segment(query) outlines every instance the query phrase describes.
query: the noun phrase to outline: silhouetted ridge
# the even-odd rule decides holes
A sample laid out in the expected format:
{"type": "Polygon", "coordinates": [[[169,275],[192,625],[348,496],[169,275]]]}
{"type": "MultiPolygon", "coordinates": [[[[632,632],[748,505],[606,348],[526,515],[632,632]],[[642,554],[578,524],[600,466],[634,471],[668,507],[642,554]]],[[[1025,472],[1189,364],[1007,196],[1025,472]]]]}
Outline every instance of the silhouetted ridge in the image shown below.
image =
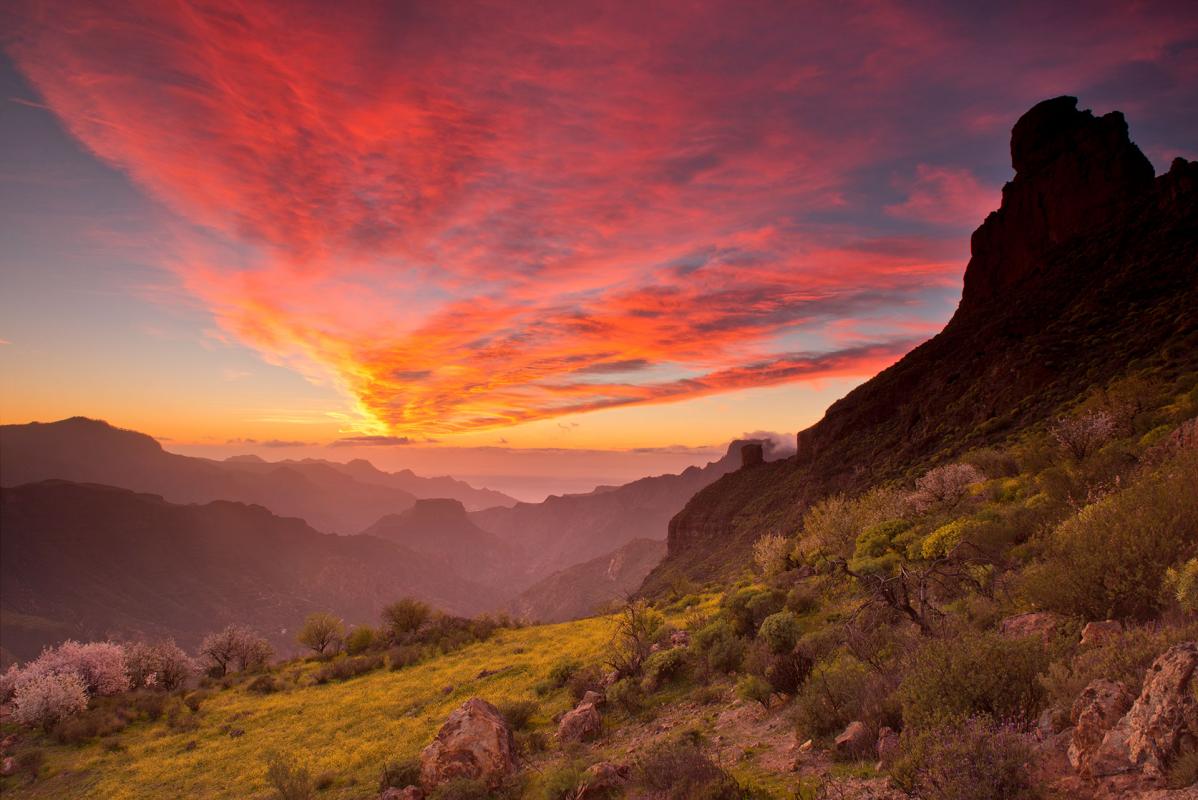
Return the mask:
{"type": "Polygon", "coordinates": [[[1128,126],[1121,112],[1114,111],[1096,119],[1090,111],[1078,111],[1077,98],[1065,96],[1040,102],[1021,117],[1012,130],[1011,157],[1016,174],[1003,188],[1002,205],[972,234],[971,247],[972,256],[965,273],[961,310],[970,311],[998,298],[1027,275],[1046,266],[1053,247],[1110,222],[1136,198],[1152,190],[1154,174],[1152,165],[1128,136],[1128,126]]]}

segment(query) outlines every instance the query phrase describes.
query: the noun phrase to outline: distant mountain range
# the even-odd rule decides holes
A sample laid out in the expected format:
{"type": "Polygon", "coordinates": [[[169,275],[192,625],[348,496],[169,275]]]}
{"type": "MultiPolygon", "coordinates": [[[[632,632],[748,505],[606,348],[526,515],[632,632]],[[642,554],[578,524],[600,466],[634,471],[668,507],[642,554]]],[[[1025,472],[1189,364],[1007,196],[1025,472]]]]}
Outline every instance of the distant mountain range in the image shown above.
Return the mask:
{"type": "Polygon", "coordinates": [[[689,467],[681,473],[648,477],[617,487],[600,487],[589,493],[549,497],[541,503],[518,503],[511,507],[486,509],[471,514],[471,519],[480,527],[527,554],[526,572],[533,581],[575,564],[608,555],[634,539],[664,539],[669,521],[695,493],[727,474],[740,468],[742,446],[752,443],[762,444],[768,461],[775,457],[773,442],[765,441],[755,442],[737,440],[731,443],[723,457],[702,467],[689,467]]]}
{"type": "Polygon", "coordinates": [[[501,594],[443,567],[436,559],[374,536],[339,536],[319,533],[301,520],[278,517],[261,507],[223,500],[200,505],[172,504],[157,496],[112,487],[51,480],[0,490],[3,534],[0,538],[0,644],[9,656],[31,657],[45,644],[70,636],[87,639],[109,636],[173,637],[192,648],[203,634],[237,621],[257,628],[285,652],[294,649],[294,631],[308,612],[327,609],[352,622],[376,623],[382,604],[411,594],[450,612],[472,614],[501,605],[501,594]]]}
{"type": "Polygon", "coordinates": [[[453,499],[419,499],[412,508],[398,514],[386,515],[362,533],[394,542],[436,561],[446,570],[470,576],[472,580],[494,587],[500,592],[510,595],[515,589],[514,575],[522,575],[526,559],[522,551],[477,526],[469,517],[462,503],[453,499]]]}
{"type": "Polygon", "coordinates": [[[662,556],[668,520],[697,491],[740,467],[742,442],[733,442],[724,457],[705,466],[576,495],[554,496],[541,503],[526,503],[449,478],[421,478],[408,471],[385,473],[362,459],[344,464],[320,460],[268,462],[250,455],[217,461],[168,453],[151,437],[78,416],[58,422],[0,426],[0,480],[6,487],[0,507],[4,559],[0,599],[4,649],[23,657],[66,636],[172,635],[185,644],[235,619],[260,628],[283,646],[290,646],[291,630],[312,610],[325,609],[357,622],[373,621],[384,603],[409,594],[449,611],[463,613],[508,609],[533,619],[562,620],[593,613],[597,606],[634,589],[662,556]],[[448,496],[419,498],[415,492],[439,492],[448,496]]]}
{"type": "Polygon", "coordinates": [[[50,479],[111,485],[160,495],[168,501],[183,503],[228,500],[263,505],[278,515],[300,517],[316,529],[331,533],[352,534],[360,531],[383,516],[410,508],[419,497],[451,497],[473,508],[517,502],[497,492],[476,489],[451,478],[420,478],[409,471],[387,474],[360,460],[344,464],[318,460],[268,462],[252,456],[218,461],[169,453],[152,437],[81,416],[56,422],[0,426],[0,483],[9,486],[50,479]]]}

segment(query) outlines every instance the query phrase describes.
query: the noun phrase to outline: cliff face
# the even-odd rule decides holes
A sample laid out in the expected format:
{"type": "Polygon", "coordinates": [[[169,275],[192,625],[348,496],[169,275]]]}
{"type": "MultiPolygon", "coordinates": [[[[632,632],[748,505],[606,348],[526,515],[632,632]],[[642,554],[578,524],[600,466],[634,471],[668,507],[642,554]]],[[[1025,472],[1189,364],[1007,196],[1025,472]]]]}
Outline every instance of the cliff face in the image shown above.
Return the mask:
{"type": "Polygon", "coordinates": [[[1122,115],[1116,112],[1097,118],[1076,108],[1076,99],[1065,97],[1039,103],[1019,120],[1012,134],[1013,179],[1004,187],[1002,206],[975,231],[960,307],[942,332],[831,406],[821,421],[799,434],[796,458],[730,474],[698,494],[670,521],[667,558],[647,578],[641,592],[659,592],[679,577],[702,581],[734,575],[747,565],[752,541],[772,530],[794,531],[809,504],[835,491],[856,492],[878,482],[913,477],[931,465],[972,448],[998,442],[1026,427],[1049,418],[1061,405],[1134,369],[1157,368],[1167,375],[1198,369],[1198,163],[1177,159],[1168,173],[1154,179],[1151,165],[1131,141],[1122,115]]]}

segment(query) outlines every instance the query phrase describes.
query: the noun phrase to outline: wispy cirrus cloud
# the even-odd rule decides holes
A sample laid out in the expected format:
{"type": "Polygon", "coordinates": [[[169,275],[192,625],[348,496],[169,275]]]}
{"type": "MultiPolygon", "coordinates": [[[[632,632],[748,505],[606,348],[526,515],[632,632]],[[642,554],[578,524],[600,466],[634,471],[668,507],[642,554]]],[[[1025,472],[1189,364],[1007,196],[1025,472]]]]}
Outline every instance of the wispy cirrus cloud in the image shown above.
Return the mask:
{"type": "Polygon", "coordinates": [[[958,284],[965,250],[959,233],[894,235],[894,221],[966,227],[997,202],[998,181],[965,164],[930,160],[929,150],[952,153],[952,139],[1000,143],[1013,114],[1041,95],[1094,84],[1129,62],[1151,62],[1176,73],[1176,44],[1194,31],[1187,21],[1161,32],[1149,7],[1129,16],[1115,4],[1096,4],[1087,20],[1070,28],[1071,58],[1022,6],[983,22],[949,6],[935,9],[890,2],[809,6],[704,2],[678,11],[639,3],[537,7],[506,3],[395,5],[366,1],[330,15],[322,3],[90,3],[16,2],[7,49],[74,136],[178,214],[184,232],[163,263],[231,336],[275,361],[336,382],[352,400],[362,443],[397,444],[434,434],[492,428],[590,410],[668,401],[804,379],[868,375],[913,347],[958,284]],[[999,81],[989,62],[1000,55],[1012,61],[999,81]],[[910,175],[894,188],[875,176],[910,175]],[[1019,48],[1006,48],[1001,36],[1026,37],[1019,48]]]}

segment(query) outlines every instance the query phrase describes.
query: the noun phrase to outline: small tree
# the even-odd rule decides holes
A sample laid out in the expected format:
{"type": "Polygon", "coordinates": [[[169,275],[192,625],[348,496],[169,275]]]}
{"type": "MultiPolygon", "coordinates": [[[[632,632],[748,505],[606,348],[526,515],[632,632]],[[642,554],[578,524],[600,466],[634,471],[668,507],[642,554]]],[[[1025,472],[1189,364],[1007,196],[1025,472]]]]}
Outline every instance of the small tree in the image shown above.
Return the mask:
{"type": "Polygon", "coordinates": [[[200,655],[209,660],[210,670],[217,676],[224,676],[231,668],[241,671],[257,669],[265,666],[273,655],[273,650],[267,641],[251,630],[242,626],[230,625],[221,631],[207,635],[201,643],[200,655]]]}
{"type": "Polygon", "coordinates": [[[634,675],[638,673],[644,661],[649,655],[651,647],[664,626],[664,617],[644,600],[636,600],[625,604],[616,617],[609,665],[621,675],[634,675]]]}
{"type": "Polygon", "coordinates": [[[158,688],[170,691],[180,688],[196,670],[195,662],[171,639],[153,644],[135,642],[124,645],[125,660],[129,681],[134,688],[158,688]]]}
{"type": "Polygon", "coordinates": [[[420,629],[430,618],[432,611],[428,605],[416,599],[408,597],[401,599],[386,606],[383,610],[381,616],[384,627],[397,639],[420,629]]]}
{"type": "Polygon", "coordinates": [[[916,511],[921,513],[942,506],[952,507],[959,503],[968,493],[970,485],[985,480],[985,476],[975,467],[969,464],[957,463],[940,466],[930,470],[917,480],[915,492],[908,497],[909,501],[916,511]]]}
{"type": "Polygon", "coordinates": [[[754,560],[759,570],[768,578],[779,574],[785,571],[789,564],[789,555],[792,545],[786,537],[776,533],[770,533],[759,538],[754,544],[753,548],[754,560]]]}
{"type": "Polygon", "coordinates": [[[121,646],[111,642],[97,642],[81,643],[68,639],[56,648],[45,650],[34,663],[54,672],[76,674],[80,679],[88,695],[112,695],[128,690],[129,686],[124,651],[121,646]]]}
{"type": "Polygon", "coordinates": [[[344,626],[342,620],[329,613],[317,612],[308,616],[297,636],[298,642],[314,651],[319,656],[323,656],[330,647],[335,651],[339,648],[339,644],[344,637],[344,626]]]}
{"type": "Polygon", "coordinates": [[[39,666],[35,663],[26,668],[26,673],[18,682],[13,695],[13,716],[20,723],[48,727],[56,722],[86,709],[88,702],[86,688],[82,679],[77,674],[66,672],[57,672],[44,666],[39,666]]]}
{"type": "Polygon", "coordinates": [[[1115,417],[1107,411],[1093,411],[1079,416],[1059,419],[1050,432],[1053,437],[1066,453],[1076,460],[1081,461],[1100,448],[1112,437],[1116,427],[1115,417]]]}

